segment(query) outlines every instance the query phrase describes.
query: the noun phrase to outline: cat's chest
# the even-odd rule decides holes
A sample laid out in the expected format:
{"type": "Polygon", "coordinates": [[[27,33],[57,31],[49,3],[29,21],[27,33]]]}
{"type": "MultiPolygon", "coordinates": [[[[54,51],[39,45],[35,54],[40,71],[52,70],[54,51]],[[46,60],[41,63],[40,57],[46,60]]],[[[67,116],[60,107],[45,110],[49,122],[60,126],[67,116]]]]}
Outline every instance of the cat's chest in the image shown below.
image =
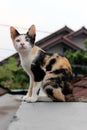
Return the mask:
{"type": "Polygon", "coordinates": [[[29,55],[31,56],[23,57],[21,59],[21,64],[24,69],[27,73],[30,73],[31,69],[31,64],[32,62],[35,58],[35,56],[29,55]]]}

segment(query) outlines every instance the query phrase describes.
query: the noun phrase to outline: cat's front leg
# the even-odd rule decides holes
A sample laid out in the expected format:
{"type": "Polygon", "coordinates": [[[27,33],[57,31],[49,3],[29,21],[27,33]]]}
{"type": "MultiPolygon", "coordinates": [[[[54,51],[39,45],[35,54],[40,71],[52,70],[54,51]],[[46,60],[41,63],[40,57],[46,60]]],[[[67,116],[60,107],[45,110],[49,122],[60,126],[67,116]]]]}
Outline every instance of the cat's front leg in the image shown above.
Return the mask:
{"type": "Polygon", "coordinates": [[[27,98],[26,101],[29,102],[34,102],[38,101],[38,96],[39,98],[38,94],[38,90],[39,91],[41,86],[41,82],[34,82],[33,85],[34,85],[33,88],[32,96],[27,98]]]}
{"type": "Polygon", "coordinates": [[[25,101],[32,96],[32,94],[33,84],[31,87],[29,84],[29,88],[28,91],[26,95],[22,97],[22,100],[25,101]]]}
{"type": "Polygon", "coordinates": [[[24,96],[23,96],[22,100],[25,101],[32,96],[33,87],[34,85],[34,81],[32,76],[30,76],[30,83],[27,94],[24,96]]]}

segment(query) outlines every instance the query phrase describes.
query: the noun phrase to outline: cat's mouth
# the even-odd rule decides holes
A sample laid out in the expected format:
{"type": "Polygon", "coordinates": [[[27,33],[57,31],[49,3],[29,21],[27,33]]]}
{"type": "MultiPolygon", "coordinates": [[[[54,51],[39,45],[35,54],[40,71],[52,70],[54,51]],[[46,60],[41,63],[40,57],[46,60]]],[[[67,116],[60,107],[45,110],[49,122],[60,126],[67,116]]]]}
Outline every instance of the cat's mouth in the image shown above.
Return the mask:
{"type": "Polygon", "coordinates": [[[20,47],[21,50],[26,49],[23,45],[22,47],[20,47]]]}
{"type": "Polygon", "coordinates": [[[21,51],[26,51],[31,49],[31,48],[24,46],[20,46],[19,49],[21,51]]]}

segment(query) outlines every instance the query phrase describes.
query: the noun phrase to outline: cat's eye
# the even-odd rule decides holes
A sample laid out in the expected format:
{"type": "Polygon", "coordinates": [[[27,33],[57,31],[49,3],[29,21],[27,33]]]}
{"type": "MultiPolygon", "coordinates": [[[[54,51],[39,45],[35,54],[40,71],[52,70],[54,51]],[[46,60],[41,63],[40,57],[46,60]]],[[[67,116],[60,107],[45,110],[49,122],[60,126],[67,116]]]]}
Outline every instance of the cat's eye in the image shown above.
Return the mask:
{"type": "Polygon", "coordinates": [[[16,42],[20,42],[20,39],[16,39],[16,42]]]}
{"type": "Polygon", "coordinates": [[[29,43],[30,38],[28,37],[26,37],[26,41],[28,41],[29,43]]]}

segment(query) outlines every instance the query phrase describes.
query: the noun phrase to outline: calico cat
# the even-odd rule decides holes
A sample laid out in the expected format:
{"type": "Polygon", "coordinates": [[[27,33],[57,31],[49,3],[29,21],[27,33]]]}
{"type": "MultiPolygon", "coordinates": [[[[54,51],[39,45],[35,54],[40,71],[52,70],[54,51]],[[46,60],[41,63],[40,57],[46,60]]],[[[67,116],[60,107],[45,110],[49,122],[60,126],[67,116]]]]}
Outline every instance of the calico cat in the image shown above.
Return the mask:
{"type": "Polygon", "coordinates": [[[70,64],[68,60],[64,57],[63,57],[56,53],[52,54],[50,54],[46,52],[39,47],[35,45],[35,41],[36,31],[35,25],[32,25],[29,29],[27,33],[23,34],[20,34],[14,27],[10,27],[11,39],[12,37],[13,44],[15,48],[19,54],[20,60],[21,60],[21,64],[23,68],[29,76],[30,78],[30,85],[26,96],[23,97],[23,101],[24,100],[28,102],[45,101],[63,101],[61,102],[68,101],[74,101],[73,92],[73,87],[71,83],[72,79],[72,69],[70,64]],[[44,90],[43,91],[47,96],[46,98],[40,97],[39,94],[40,89],[44,90]]]}

